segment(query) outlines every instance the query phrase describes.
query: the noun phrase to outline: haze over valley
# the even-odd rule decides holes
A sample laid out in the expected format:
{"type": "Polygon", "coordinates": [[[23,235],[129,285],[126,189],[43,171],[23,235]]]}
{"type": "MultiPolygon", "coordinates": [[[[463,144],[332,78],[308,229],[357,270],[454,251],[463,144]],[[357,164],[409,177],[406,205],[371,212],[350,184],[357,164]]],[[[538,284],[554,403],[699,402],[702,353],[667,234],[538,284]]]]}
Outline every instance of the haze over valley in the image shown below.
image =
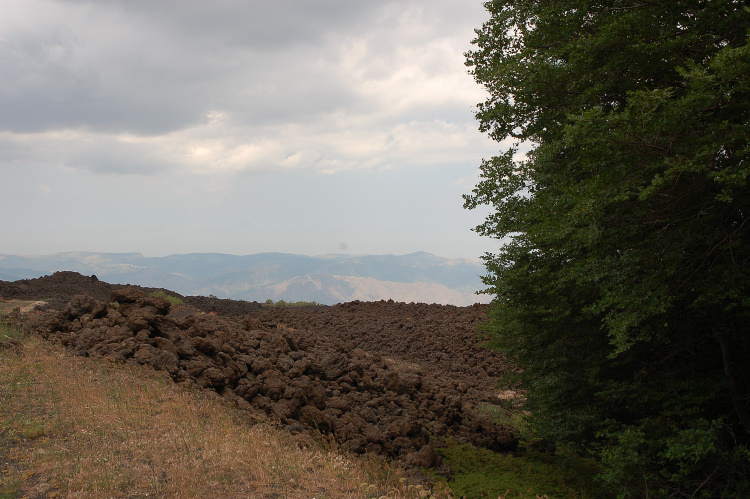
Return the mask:
{"type": "Polygon", "coordinates": [[[406,255],[357,255],[335,254],[312,256],[282,253],[264,253],[242,256],[217,253],[176,254],[164,257],[146,257],[139,253],[68,252],[41,256],[0,255],[0,280],[12,281],[34,278],[65,270],[78,272],[85,275],[96,275],[98,279],[114,284],[134,284],[149,287],[162,287],[184,295],[199,295],[253,301],[313,301],[328,305],[355,300],[372,301],[392,299],[396,301],[449,304],[463,306],[489,301],[489,297],[475,293],[483,287],[480,277],[486,271],[480,260],[442,258],[426,252],[419,252],[406,255]]]}

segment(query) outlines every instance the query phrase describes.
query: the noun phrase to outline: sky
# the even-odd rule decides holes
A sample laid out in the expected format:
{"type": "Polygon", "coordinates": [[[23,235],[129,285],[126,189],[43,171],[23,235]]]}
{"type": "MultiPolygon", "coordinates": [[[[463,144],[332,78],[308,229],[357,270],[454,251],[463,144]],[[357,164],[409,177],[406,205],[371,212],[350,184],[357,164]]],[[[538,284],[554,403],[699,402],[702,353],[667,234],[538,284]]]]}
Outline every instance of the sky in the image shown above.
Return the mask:
{"type": "Polygon", "coordinates": [[[69,251],[136,252],[149,256],[212,252],[244,255],[265,252],[295,253],[406,254],[424,250],[445,257],[474,259],[498,249],[498,241],[478,235],[470,229],[482,222],[487,211],[463,209],[463,196],[477,184],[480,161],[508,148],[479,133],[473,111],[488,96],[463,65],[475,31],[489,17],[480,0],[271,0],[167,1],[125,0],[3,0],[0,4],[0,253],[38,255],[69,251]]]}

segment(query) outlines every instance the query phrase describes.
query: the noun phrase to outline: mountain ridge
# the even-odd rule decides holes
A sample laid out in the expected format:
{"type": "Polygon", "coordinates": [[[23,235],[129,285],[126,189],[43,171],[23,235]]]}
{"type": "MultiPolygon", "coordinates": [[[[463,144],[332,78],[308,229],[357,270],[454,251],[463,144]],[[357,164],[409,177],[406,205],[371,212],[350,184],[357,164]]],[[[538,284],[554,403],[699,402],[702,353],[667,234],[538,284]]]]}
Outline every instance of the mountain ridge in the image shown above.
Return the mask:
{"type": "Polygon", "coordinates": [[[184,295],[213,295],[218,297],[254,301],[277,300],[294,301],[314,301],[329,305],[353,300],[372,301],[392,299],[396,301],[450,304],[463,306],[489,301],[488,297],[476,294],[483,286],[479,276],[486,270],[480,260],[443,258],[427,252],[418,252],[405,255],[359,255],[331,254],[316,256],[271,252],[248,255],[235,255],[220,253],[201,253],[175,254],[162,257],[146,257],[139,253],[102,253],[81,251],[42,255],[22,255],[0,254],[0,279],[10,281],[39,277],[59,271],[68,270],[98,277],[113,284],[132,284],[170,289],[184,295]]]}

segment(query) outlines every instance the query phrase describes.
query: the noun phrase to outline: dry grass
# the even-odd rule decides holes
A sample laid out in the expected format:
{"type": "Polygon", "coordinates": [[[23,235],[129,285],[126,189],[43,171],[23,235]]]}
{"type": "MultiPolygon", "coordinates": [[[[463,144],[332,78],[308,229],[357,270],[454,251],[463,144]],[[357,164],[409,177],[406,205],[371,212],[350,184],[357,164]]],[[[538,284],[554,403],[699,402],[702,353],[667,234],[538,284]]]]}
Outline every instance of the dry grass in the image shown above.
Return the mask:
{"type": "Polygon", "coordinates": [[[0,350],[0,499],[19,497],[168,497],[319,498],[364,497],[449,497],[444,493],[430,492],[419,486],[407,486],[397,470],[381,462],[370,461],[340,452],[322,439],[295,438],[259,416],[254,417],[228,406],[221,398],[175,385],[164,375],[131,366],[114,365],[101,360],[75,357],[31,335],[15,350],[0,350]]]}

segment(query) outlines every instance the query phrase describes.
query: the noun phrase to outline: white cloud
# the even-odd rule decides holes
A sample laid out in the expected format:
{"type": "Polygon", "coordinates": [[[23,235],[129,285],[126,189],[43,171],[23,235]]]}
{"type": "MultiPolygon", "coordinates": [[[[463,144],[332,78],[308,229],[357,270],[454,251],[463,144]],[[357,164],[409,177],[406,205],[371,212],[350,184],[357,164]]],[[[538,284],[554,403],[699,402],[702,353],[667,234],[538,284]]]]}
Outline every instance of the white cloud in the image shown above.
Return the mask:
{"type": "Polygon", "coordinates": [[[354,168],[403,167],[467,158],[468,147],[490,150],[491,142],[478,136],[470,108],[484,96],[464,71],[462,51],[468,47],[469,23],[461,30],[445,30],[435,18],[457,9],[457,2],[392,2],[363,4],[339,1],[320,2],[283,1],[271,4],[235,2],[181,2],[179,9],[160,2],[63,2],[42,0],[34,2],[13,1],[3,5],[7,15],[0,18],[0,30],[5,34],[0,45],[0,139],[7,149],[0,161],[50,162],[98,173],[147,174],[175,168],[197,174],[299,168],[330,172],[354,168]]]}

